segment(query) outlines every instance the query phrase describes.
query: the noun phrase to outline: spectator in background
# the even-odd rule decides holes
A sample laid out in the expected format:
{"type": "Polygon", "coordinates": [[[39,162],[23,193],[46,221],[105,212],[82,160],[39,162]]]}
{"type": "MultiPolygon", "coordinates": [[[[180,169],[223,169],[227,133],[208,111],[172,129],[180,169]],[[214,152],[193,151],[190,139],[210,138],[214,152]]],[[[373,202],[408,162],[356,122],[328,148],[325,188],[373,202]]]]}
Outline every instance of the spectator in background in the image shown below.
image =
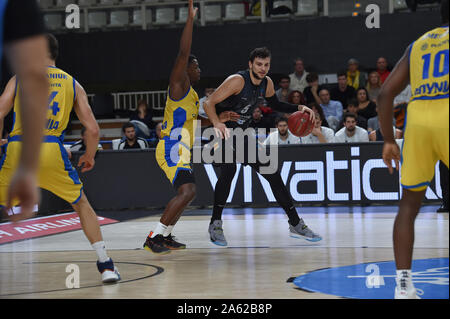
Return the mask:
{"type": "Polygon", "coordinates": [[[377,116],[376,107],[376,103],[375,103],[369,99],[369,97],[367,89],[362,87],[357,90],[356,93],[358,104],[358,115],[362,116],[367,119],[377,116]]]}
{"type": "Polygon", "coordinates": [[[148,140],[148,147],[151,148],[156,148],[156,147],[158,143],[161,138],[162,124],[163,124],[161,120],[160,122],[157,123],[155,127],[155,134],[156,138],[152,138],[149,142],[148,140]]]}
{"type": "Polygon", "coordinates": [[[369,95],[369,99],[375,103],[379,94],[381,87],[381,81],[379,73],[377,71],[373,71],[369,73],[369,77],[368,80],[366,87],[367,90],[369,95]]]}
{"type": "Polygon", "coordinates": [[[377,60],[377,70],[376,70],[380,77],[381,84],[384,83],[384,82],[388,76],[389,76],[390,72],[388,69],[388,63],[387,59],[383,57],[379,57],[377,60]]]}
{"type": "Polygon", "coordinates": [[[366,74],[363,72],[359,70],[359,63],[356,59],[352,58],[348,60],[347,79],[347,84],[351,86],[356,90],[360,87],[364,87],[366,84],[366,74]]]}
{"type": "Polygon", "coordinates": [[[342,118],[343,114],[343,108],[341,102],[330,99],[330,94],[328,89],[322,89],[319,93],[320,100],[321,102],[320,106],[322,107],[325,117],[330,127],[335,132],[342,118]]]}
{"type": "Polygon", "coordinates": [[[125,136],[125,139],[119,143],[118,149],[120,150],[127,149],[143,149],[148,148],[148,145],[145,139],[136,136],[135,128],[133,124],[130,122],[123,124],[122,130],[125,136]]]}
{"type": "Polygon", "coordinates": [[[347,112],[344,116],[344,127],[337,132],[336,133],[334,139],[334,143],[352,143],[369,142],[368,132],[364,129],[357,126],[356,121],[357,118],[355,114],[347,112]]]}
{"type": "Polygon", "coordinates": [[[279,88],[276,92],[276,94],[278,98],[278,100],[284,102],[288,102],[288,97],[289,95],[292,91],[289,86],[290,86],[290,77],[286,75],[283,75],[280,79],[279,84],[279,88]]]}
{"type": "Polygon", "coordinates": [[[155,131],[157,139],[159,140],[161,139],[162,123],[163,125],[162,121],[160,122],[158,122],[155,127],[155,131]]]}
{"type": "MultiPolygon", "coordinates": [[[[84,127],[82,127],[81,132],[81,140],[80,140],[76,142],[70,147],[70,151],[72,152],[77,151],[86,151],[86,146],[84,141],[85,137],[86,128],[84,127]]],[[[97,149],[98,150],[103,150],[101,144],[98,144],[97,149]]]]}
{"type": "MultiPolygon", "coordinates": [[[[378,115],[374,117],[373,117],[368,120],[367,129],[370,134],[373,131],[377,131],[375,130],[379,129],[379,122],[378,115]]],[[[393,124],[395,127],[395,119],[393,119],[393,124]]],[[[378,114],[378,107],[376,107],[376,111],[378,114]]],[[[394,136],[396,136],[395,133],[394,136]]]]}
{"type": "Polygon", "coordinates": [[[154,127],[154,123],[152,119],[153,116],[151,107],[149,109],[147,102],[144,100],[139,100],[136,112],[133,113],[130,117],[130,121],[137,121],[142,123],[146,125],[143,129],[141,128],[137,125],[135,125],[135,128],[137,136],[148,138],[149,136],[149,130],[153,128],[154,127]],[[145,130],[145,127],[147,127],[147,130],[145,130]]]}
{"type": "MultiPolygon", "coordinates": [[[[291,91],[286,102],[293,104],[300,105],[306,105],[306,102],[303,95],[300,91],[296,90],[292,91],[291,91]]],[[[277,116],[278,115],[274,120],[273,118],[273,123],[275,123],[276,119],[279,117],[284,117],[288,118],[291,114],[292,113],[285,113],[277,112],[277,116]]]]}
{"type": "MultiPolygon", "coordinates": [[[[350,99],[348,103],[347,109],[344,114],[347,113],[351,113],[355,114],[357,118],[356,119],[357,123],[356,124],[357,126],[367,130],[368,126],[368,120],[362,116],[361,117],[358,113],[358,103],[356,99],[350,99]]],[[[345,126],[344,125],[344,120],[342,120],[337,128],[340,129],[345,126]]]]}
{"type": "Polygon", "coordinates": [[[312,131],[309,135],[300,138],[302,143],[306,144],[311,143],[332,143],[334,138],[334,131],[331,129],[327,127],[322,126],[322,120],[321,116],[317,111],[315,114],[315,123],[314,127],[312,131]]]}
{"type": "Polygon", "coordinates": [[[269,129],[273,126],[271,122],[268,118],[264,117],[262,112],[260,108],[256,107],[253,112],[252,116],[252,120],[249,125],[251,127],[256,129],[259,128],[263,128],[267,130],[271,130],[269,129]]]}
{"type": "Polygon", "coordinates": [[[301,105],[305,105],[306,103],[306,102],[303,95],[300,91],[294,90],[293,92],[292,90],[288,97],[287,102],[292,104],[301,105]]]}
{"type": "Polygon", "coordinates": [[[356,94],[355,93],[355,89],[351,86],[347,84],[347,73],[344,71],[342,71],[337,74],[337,77],[338,83],[337,87],[333,88],[330,93],[332,101],[333,100],[335,100],[340,101],[344,109],[348,108],[347,107],[347,102],[351,99],[355,98],[356,94]]]}
{"type": "Polygon", "coordinates": [[[289,75],[290,79],[290,89],[293,90],[297,90],[303,93],[304,89],[308,86],[308,84],[306,80],[306,77],[309,73],[305,70],[304,66],[304,62],[303,59],[298,57],[294,61],[294,72],[289,75]]]}
{"type": "Polygon", "coordinates": [[[277,131],[271,132],[264,142],[264,145],[279,145],[296,144],[300,144],[301,142],[300,138],[294,135],[289,131],[288,126],[288,121],[286,117],[281,117],[276,119],[276,125],[277,131]]]}
{"type": "MultiPolygon", "coordinates": [[[[384,141],[383,135],[381,134],[381,130],[379,126],[377,129],[370,132],[369,135],[369,141],[384,141]]],[[[401,139],[403,134],[402,135],[402,131],[398,129],[393,126],[393,135],[395,138],[396,139],[401,139]]]]}
{"type": "Polygon", "coordinates": [[[409,83],[406,88],[398,95],[395,98],[393,102],[394,104],[394,112],[395,126],[399,129],[404,130],[404,125],[406,114],[407,106],[411,97],[412,92],[411,91],[411,87],[409,83]]]}
{"type": "Polygon", "coordinates": [[[322,123],[322,127],[323,126],[330,128],[329,124],[328,123],[325,118],[325,115],[321,106],[316,103],[312,102],[314,103],[310,103],[307,105],[313,112],[318,113],[319,113],[322,123]]]}
{"type": "Polygon", "coordinates": [[[320,90],[324,88],[323,86],[319,85],[319,78],[317,73],[310,73],[306,76],[306,80],[308,84],[308,85],[303,92],[303,94],[307,104],[312,103],[316,103],[320,105],[321,103],[319,96],[319,94],[320,90]]]}

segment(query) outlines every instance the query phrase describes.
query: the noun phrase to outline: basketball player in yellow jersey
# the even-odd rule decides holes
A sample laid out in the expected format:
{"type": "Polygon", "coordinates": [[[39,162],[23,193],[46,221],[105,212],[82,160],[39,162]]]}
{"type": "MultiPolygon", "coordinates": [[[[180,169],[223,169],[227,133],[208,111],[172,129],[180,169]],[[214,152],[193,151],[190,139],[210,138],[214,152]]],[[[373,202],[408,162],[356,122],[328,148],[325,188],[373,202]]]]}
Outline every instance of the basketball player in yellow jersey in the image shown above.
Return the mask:
{"type": "Polygon", "coordinates": [[[381,128],[384,138],[383,159],[390,172],[393,172],[392,161],[394,159],[397,171],[401,161],[401,183],[403,190],[398,213],[395,220],[393,234],[394,250],[397,272],[395,298],[400,299],[418,298],[412,281],[411,270],[414,236],[414,224],[427,188],[434,175],[435,165],[439,159],[448,167],[449,163],[449,31],[448,27],[449,17],[449,0],[441,0],[441,15],[444,26],[437,28],[426,33],[410,45],[407,50],[383,85],[378,99],[379,115],[381,128]],[[406,86],[409,81],[411,85],[412,95],[408,106],[405,124],[404,141],[401,152],[393,137],[392,125],[393,111],[393,100],[406,86]]]}
{"type": "MultiPolygon", "coordinates": [[[[168,253],[172,250],[183,249],[187,246],[176,241],[171,234],[174,226],[189,203],[194,199],[196,191],[194,178],[191,163],[191,150],[193,146],[199,105],[199,98],[192,86],[200,80],[200,70],[197,58],[190,54],[192,39],[193,24],[197,9],[193,5],[193,0],[189,0],[189,14],[181,38],[179,52],[170,76],[169,85],[160,140],[156,149],[156,159],[158,164],[177,191],[177,195],[168,203],[156,228],[148,235],[144,244],[145,249],[158,254],[168,253]]],[[[236,120],[239,116],[233,112],[228,112],[221,117],[222,121],[236,120]]],[[[201,118],[202,126],[210,124],[209,120],[201,118]]]]}
{"type": "MultiPolygon", "coordinates": [[[[50,86],[50,92],[48,101],[47,122],[44,132],[44,140],[42,144],[38,170],[38,186],[51,192],[70,203],[79,216],[82,228],[98,257],[97,266],[101,274],[103,282],[115,282],[119,280],[120,276],[112,260],[108,257],[96,215],[89,203],[83,191],[83,185],[79,179],[77,172],[72,166],[62,142],[72,108],[74,109],[80,121],[86,129],[86,151],[80,158],[78,166],[83,166],[82,172],[91,170],[94,166],[94,160],[99,138],[99,127],[88,103],[86,93],[79,83],[67,73],[55,67],[55,63],[58,53],[58,42],[53,35],[47,34],[48,45],[47,70],[47,76],[50,86]]],[[[5,206],[6,194],[13,173],[17,166],[22,145],[22,133],[20,107],[21,102],[16,93],[20,88],[21,84],[20,79],[13,77],[8,83],[0,99],[0,121],[2,121],[14,105],[14,122],[12,130],[9,135],[5,153],[0,161],[0,207],[5,206]]],[[[13,205],[19,204],[13,201],[13,205]]]]}

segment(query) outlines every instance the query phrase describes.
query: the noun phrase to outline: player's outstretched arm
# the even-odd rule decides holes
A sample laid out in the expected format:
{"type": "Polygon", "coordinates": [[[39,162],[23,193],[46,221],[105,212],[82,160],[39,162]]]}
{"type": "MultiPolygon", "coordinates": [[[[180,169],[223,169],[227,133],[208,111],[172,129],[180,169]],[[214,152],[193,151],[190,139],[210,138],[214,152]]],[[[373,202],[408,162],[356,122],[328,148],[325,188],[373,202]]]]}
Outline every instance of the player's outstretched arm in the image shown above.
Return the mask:
{"type": "Polygon", "coordinates": [[[222,122],[217,114],[215,106],[219,103],[223,101],[232,95],[238,94],[243,88],[245,83],[243,77],[239,75],[231,75],[212,93],[204,103],[204,109],[210,121],[216,130],[219,137],[224,138],[228,138],[229,133],[226,127],[222,122]]]}
{"type": "Polygon", "coordinates": [[[409,53],[410,47],[408,47],[404,54],[383,84],[377,99],[378,111],[378,115],[380,124],[380,128],[384,139],[383,154],[383,160],[392,174],[393,170],[392,165],[392,160],[394,160],[397,170],[398,170],[400,158],[400,151],[398,146],[395,141],[392,128],[393,110],[393,99],[409,84],[409,53]]]}
{"type": "Polygon", "coordinates": [[[315,119],[315,113],[309,108],[303,105],[297,105],[279,101],[277,96],[276,96],[273,82],[271,78],[267,77],[266,99],[270,107],[279,112],[292,113],[297,111],[309,113],[310,119],[313,123],[315,119]]]}
{"type": "Polygon", "coordinates": [[[185,95],[189,88],[190,84],[189,78],[187,74],[187,68],[190,54],[191,50],[192,38],[194,19],[198,9],[193,6],[193,0],[189,0],[189,12],[185,26],[181,37],[179,51],[173,68],[170,77],[169,87],[170,91],[170,97],[175,100],[179,100],[185,95]]]}
{"type": "MultiPolygon", "coordinates": [[[[16,76],[13,76],[8,82],[5,88],[5,89],[0,97],[0,134],[2,133],[3,129],[4,119],[11,110],[13,106],[14,102],[14,98],[16,83],[16,76]]],[[[3,137],[1,136],[0,136],[1,139],[3,137]]]]}
{"type": "Polygon", "coordinates": [[[74,105],[74,109],[77,116],[80,121],[85,128],[85,138],[86,152],[81,156],[79,160],[78,167],[80,167],[84,164],[81,172],[89,171],[94,167],[95,163],[94,159],[99,141],[100,129],[88,101],[87,95],[85,91],[81,85],[76,81],[76,97],[74,105]]]}

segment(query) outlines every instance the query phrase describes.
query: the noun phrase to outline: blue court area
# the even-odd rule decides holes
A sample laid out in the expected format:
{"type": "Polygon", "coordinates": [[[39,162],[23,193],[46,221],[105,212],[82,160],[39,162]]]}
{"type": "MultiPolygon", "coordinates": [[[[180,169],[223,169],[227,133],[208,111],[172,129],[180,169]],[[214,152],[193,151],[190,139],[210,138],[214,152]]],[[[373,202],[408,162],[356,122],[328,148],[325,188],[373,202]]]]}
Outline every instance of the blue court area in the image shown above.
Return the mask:
{"type": "MultiPolygon", "coordinates": [[[[366,263],[341,267],[330,268],[314,271],[298,277],[294,279],[293,283],[300,288],[308,291],[328,294],[347,298],[370,299],[392,299],[394,295],[396,271],[395,264],[393,261],[382,262],[366,263]]],[[[429,259],[413,260],[412,271],[413,282],[421,299],[449,299],[449,258],[431,258],[429,259]]]]}

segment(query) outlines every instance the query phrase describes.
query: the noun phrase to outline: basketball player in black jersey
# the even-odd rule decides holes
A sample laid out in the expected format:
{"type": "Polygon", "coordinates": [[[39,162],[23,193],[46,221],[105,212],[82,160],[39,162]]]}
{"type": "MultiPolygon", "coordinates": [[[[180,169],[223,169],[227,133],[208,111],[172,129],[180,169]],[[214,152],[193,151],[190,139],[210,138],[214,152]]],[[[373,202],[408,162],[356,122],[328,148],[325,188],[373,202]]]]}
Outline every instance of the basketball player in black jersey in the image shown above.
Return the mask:
{"type": "MultiPolygon", "coordinates": [[[[241,128],[245,130],[249,126],[253,112],[262,99],[266,100],[271,108],[279,112],[292,113],[298,111],[310,113],[310,121],[314,121],[314,112],[305,106],[291,104],[279,101],[276,95],[273,82],[267,75],[270,69],[271,53],[267,48],[256,48],[249,55],[249,70],[242,71],[228,77],[205,102],[204,108],[219,137],[227,139],[231,136],[229,128],[241,128]],[[221,123],[218,115],[223,111],[234,111],[240,115],[240,119],[235,122],[221,123]]],[[[290,237],[301,238],[314,242],[319,241],[323,238],[311,230],[298,215],[289,192],[283,182],[278,169],[275,173],[269,174],[260,171],[261,175],[268,181],[277,201],[285,211],[289,219],[290,237]]],[[[236,163],[219,164],[221,172],[215,188],[213,212],[209,228],[210,238],[215,245],[226,246],[227,242],[223,233],[221,215],[230,191],[231,184],[236,171],[236,163]]],[[[256,163],[242,163],[249,166],[258,171],[264,165],[256,160],[256,163]]]]}

